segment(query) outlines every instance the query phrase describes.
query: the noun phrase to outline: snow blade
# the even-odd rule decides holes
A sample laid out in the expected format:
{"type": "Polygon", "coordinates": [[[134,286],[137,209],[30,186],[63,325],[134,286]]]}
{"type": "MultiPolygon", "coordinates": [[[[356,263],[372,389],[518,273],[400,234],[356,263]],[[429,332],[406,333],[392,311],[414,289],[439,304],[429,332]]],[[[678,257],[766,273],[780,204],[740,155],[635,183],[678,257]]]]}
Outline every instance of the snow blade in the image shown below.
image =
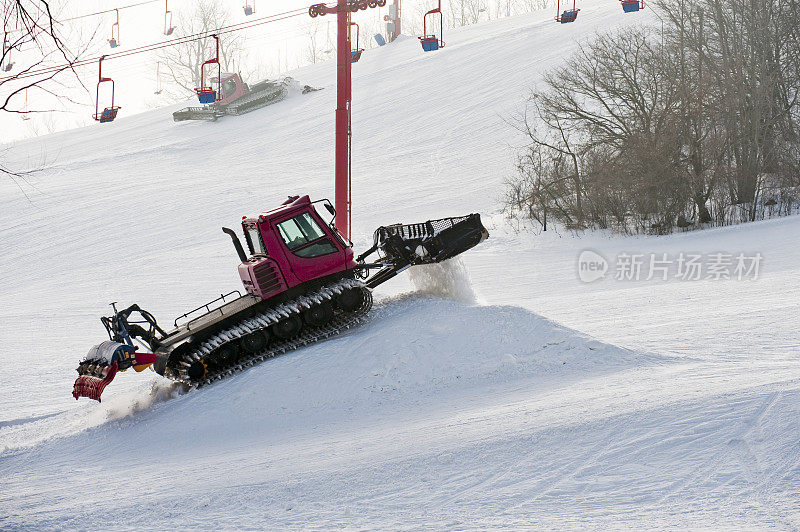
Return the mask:
{"type": "Polygon", "coordinates": [[[77,378],[74,384],[73,393],[73,397],[77,400],[81,397],[87,397],[100,402],[102,393],[106,387],[114,378],[118,370],[118,363],[114,362],[113,364],[104,368],[103,372],[106,375],[102,378],[88,375],[82,375],[77,378]]]}
{"type": "Polygon", "coordinates": [[[385,255],[401,265],[410,264],[414,265],[434,263],[449,259],[477,245],[488,237],[488,233],[481,223],[480,214],[472,214],[467,216],[441,219],[407,225],[399,224],[382,227],[377,230],[375,238],[377,245],[385,255]]]}
{"type": "Polygon", "coordinates": [[[367,286],[373,288],[393,277],[405,268],[416,265],[438,263],[456,256],[477,245],[488,237],[488,232],[482,224],[478,213],[465,216],[446,218],[411,224],[397,224],[380,227],[375,231],[373,247],[359,257],[357,261],[362,262],[371,254],[378,251],[382,257],[378,263],[385,266],[366,281],[367,286]]]}

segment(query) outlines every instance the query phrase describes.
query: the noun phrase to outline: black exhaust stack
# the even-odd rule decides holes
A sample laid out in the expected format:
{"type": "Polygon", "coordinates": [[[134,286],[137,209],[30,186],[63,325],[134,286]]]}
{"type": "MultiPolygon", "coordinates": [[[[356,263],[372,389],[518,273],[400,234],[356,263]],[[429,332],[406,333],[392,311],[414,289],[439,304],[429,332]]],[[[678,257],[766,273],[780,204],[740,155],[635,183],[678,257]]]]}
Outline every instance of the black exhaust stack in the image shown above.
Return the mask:
{"type": "Polygon", "coordinates": [[[229,228],[223,227],[222,230],[230,236],[237,253],[242,263],[246,263],[248,259],[245,253],[237,234],[233,230],[229,228]]]}

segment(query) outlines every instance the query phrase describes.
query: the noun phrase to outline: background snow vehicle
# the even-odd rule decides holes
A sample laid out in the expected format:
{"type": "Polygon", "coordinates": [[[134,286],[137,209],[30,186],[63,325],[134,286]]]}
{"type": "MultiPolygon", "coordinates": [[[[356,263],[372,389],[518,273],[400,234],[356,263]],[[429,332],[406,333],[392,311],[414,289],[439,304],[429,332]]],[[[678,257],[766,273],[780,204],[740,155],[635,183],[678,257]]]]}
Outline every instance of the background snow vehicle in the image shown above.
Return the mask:
{"type": "Polygon", "coordinates": [[[322,205],[334,219],[336,214],[329,200],[310,201],[308,196],[293,196],[277,208],[255,217],[241,220],[248,255],[233,229],[223,228],[232,240],[240,261],[238,269],[246,294],[234,291],[178,317],[169,331],[162,329],[151,314],[135,305],[122,310],[102,319],[110,340],[93,347],[77,369],[79,376],[74,385],[73,396],[99,400],[104,389],[118,371],[133,367],[139,371],[152,364],[156,373],[192,386],[202,386],[271,357],[331,336],[360,322],[372,306],[371,289],[411,266],[441,262],[470,249],[488,237],[478,214],[434,220],[408,225],[398,224],[380,227],[374,232],[374,246],[356,258],[350,245],[336,229],[333,221],[326,223],[314,205],[322,205]],[[151,351],[138,353],[135,342],[151,351]]]}
{"type": "Polygon", "coordinates": [[[318,90],[307,85],[302,87],[290,77],[274,80],[265,80],[250,86],[242,80],[239,74],[231,73],[221,73],[222,84],[218,84],[218,77],[211,80],[214,84],[221,85],[220,89],[221,99],[216,100],[212,99],[212,103],[202,106],[187,107],[173,113],[173,120],[177,122],[187,120],[198,120],[215,121],[220,117],[227,115],[241,115],[285,99],[292,87],[296,85],[303,94],[313,91],[318,90]]]}

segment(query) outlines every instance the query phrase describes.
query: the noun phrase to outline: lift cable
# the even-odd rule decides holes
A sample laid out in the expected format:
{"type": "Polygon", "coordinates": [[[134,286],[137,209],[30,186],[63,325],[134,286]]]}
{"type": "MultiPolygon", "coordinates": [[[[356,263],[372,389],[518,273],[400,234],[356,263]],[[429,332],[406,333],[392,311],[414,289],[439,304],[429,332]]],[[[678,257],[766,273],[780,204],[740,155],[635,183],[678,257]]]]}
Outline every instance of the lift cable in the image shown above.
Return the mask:
{"type": "MultiPolygon", "coordinates": [[[[307,7],[267,16],[240,23],[177,38],[167,41],[141,46],[128,50],[110,54],[104,54],[105,60],[116,59],[136,54],[154,51],[159,49],[207,38],[212,35],[219,35],[234,32],[269,23],[283,20],[302,15],[307,14],[307,7]]],[[[0,83],[13,79],[22,79],[52,73],[69,68],[73,68],[96,63],[101,58],[94,58],[80,59],[71,64],[64,64],[21,73],[15,76],[0,77],[0,83]]]]}
{"type": "Polygon", "coordinates": [[[122,10],[149,4],[162,2],[162,0],[147,0],[138,3],[127,5],[87,14],[79,15],[61,20],[56,22],[61,23],[90,17],[122,10]]]}

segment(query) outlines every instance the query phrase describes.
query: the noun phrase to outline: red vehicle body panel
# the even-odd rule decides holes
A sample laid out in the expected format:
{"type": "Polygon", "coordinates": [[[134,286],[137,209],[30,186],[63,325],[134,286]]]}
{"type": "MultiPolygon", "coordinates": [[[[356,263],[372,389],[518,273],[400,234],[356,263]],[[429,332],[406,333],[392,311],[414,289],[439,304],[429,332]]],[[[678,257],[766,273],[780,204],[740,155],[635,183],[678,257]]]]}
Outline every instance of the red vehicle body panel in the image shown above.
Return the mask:
{"type": "MultiPolygon", "coordinates": [[[[235,84],[235,89],[232,91],[222,91],[222,98],[216,101],[218,105],[227,105],[237,100],[249,92],[245,87],[244,83],[238,74],[232,73],[221,73],[221,83],[218,84],[221,89],[228,80],[233,80],[235,84]]],[[[215,81],[219,82],[219,78],[212,78],[211,82],[215,81]]]]}
{"type": "Polygon", "coordinates": [[[255,218],[243,218],[242,223],[245,230],[249,227],[258,227],[267,255],[256,253],[247,262],[240,264],[239,271],[244,287],[248,293],[266,299],[306,282],[349,270],[356,266],[353,250],[342,241],[321,218],[307,196],[291,198],[278,208],[264,213],[255,218]],[[316,243],[326,241],[334,246],[335,251],[324,255],[310,258],[301,257],[290,249],[280,236],[277,225],[304,213],[308,213],[323,231],[324,237],[312,241],[316,243]]]}

